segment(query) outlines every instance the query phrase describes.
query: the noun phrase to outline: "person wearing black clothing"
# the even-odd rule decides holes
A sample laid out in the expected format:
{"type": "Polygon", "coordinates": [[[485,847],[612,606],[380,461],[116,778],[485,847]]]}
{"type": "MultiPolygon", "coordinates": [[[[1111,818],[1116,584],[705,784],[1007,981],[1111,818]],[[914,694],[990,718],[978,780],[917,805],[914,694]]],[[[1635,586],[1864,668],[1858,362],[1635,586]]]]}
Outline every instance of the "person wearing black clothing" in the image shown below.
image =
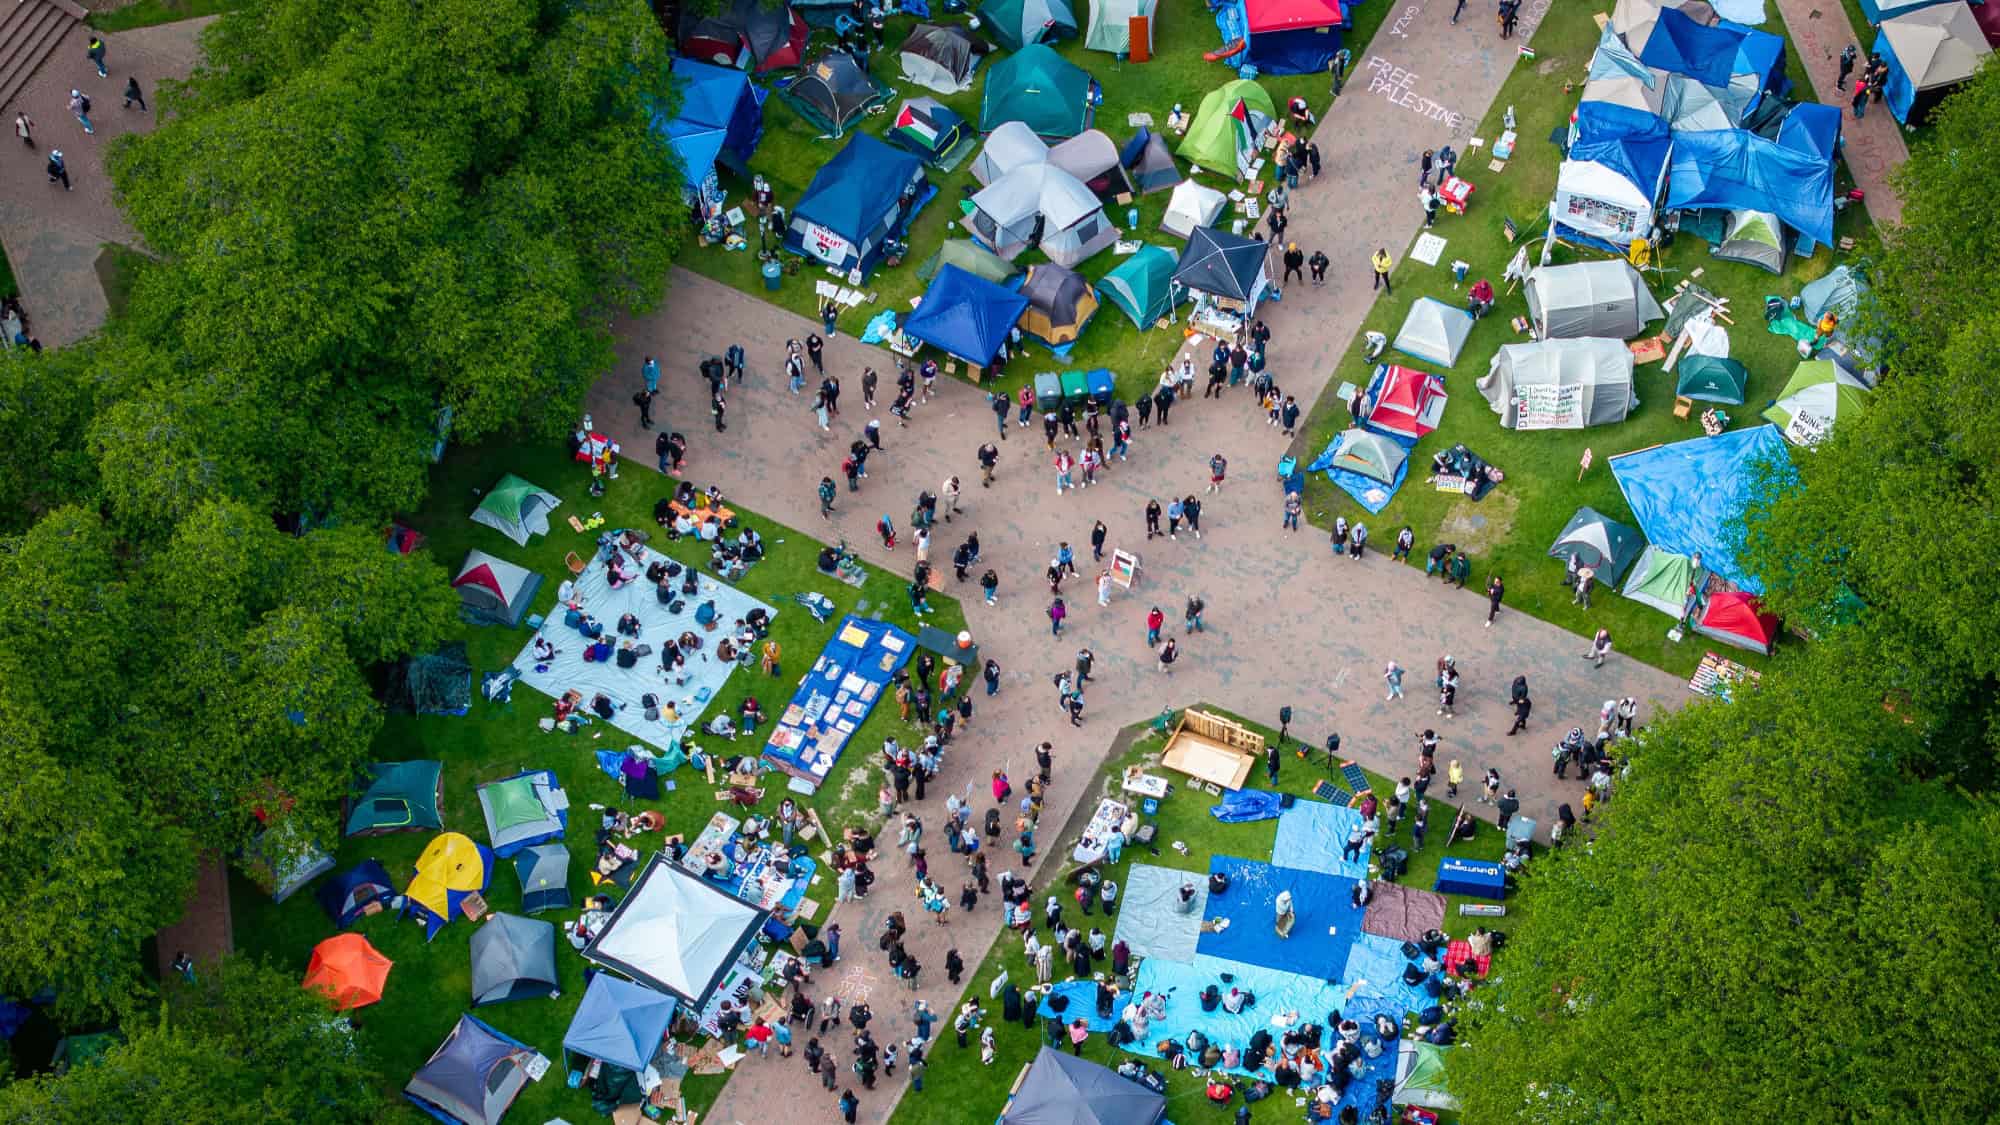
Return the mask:
{"type": "Polygon", "coordinates": [[[1149,424],[1153,406],[1152,398],[1144,393],[1136,397],[1134,404],[1138,418],[1138,428],[1146,428],[1149,424]]]}
{"type": "Polygon", "coordinates": [[[1284,271],[1282,284],[1289,283],[1289,279],[1296,273],[1304,280],[1304,269],[1306,261],[1306,256],[1298,247],[1296,243],[1289,243],[1282,257],[1284,271]]]}
{"type": "Polygon", "coordinates": [[[1161,506],[1157,499],[1151,499],[1145,509],[1145,519],[1147,530],[1147,539],[1150,540],[1160,534],[1161,506]]]}
{"type": "Polygon", "coordinates": [[[1103,557],[1103,548],[1108,536],[1108,530],[1105,524],[1100,520],[1095,523],[1090,535],[1090,541],[1094,561],[1101,561],[1103,557]]]}
{"type": "Polygon", "coordinates": [[[1503,830],[1507,828],[1512,816],[1520,809],[1520,803],[1515,790],[1510,789],[1496,803],[1498,814],[1497,826],[1503,830]]]}
{"type": "Polygon", "coordinates": [[[954,986],[959,985],[961,976],[965,967],[959,952],[955,948],[948,951],[945,961],[945,967],[949,983],[954,986]]]}
{"type": "Polygon", "coordinates": [[[1153,400],[1159,419],[1159,423],[1162,427],[1169,425],[1170,409],[1175,400],[1174,392],[1166,388],[1162,387],[1154,393],[1153,400]]]}
{"type": "MultiPolygon", "coordinates": [[[[1516,734],[1525,728],[1532,710],[1532,701],[1527,695],[1523,694],[1513,701],[1515,715],[1513,723],[1505,734],[1511,736],[1516,734]]],[[[1560,766],[1558,766],[1558,776],[1560,776],[1560,766]]]]}

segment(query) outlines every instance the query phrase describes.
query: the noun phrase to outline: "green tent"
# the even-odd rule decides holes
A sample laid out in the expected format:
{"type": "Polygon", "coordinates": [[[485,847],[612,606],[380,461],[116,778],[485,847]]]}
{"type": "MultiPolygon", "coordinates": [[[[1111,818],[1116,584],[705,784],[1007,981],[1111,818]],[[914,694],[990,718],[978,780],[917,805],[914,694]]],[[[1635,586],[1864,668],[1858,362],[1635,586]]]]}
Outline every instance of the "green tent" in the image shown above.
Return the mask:
{"type": "Polygon", "coordinates": [[[525,546],[532,536],[546,534],[548,530],[548,512],[560,504],[560,500],[552,494],[512,474],[508,474],[489,491],[471,517],[473,521],[496,529],[519,545],[525,546]]]}
{"type": "Polygon", "coordinates": [[[1153,326],[1171,310],[1174,302],[1171,280],[1178,261],[1177,254],[1162,247],[1146,245],[1102,278],[1099,287],[1104,298],[1124,312],[1142,332],[1153,326]]]}
{"type": "Polygon", "coordinates": [[[1696,568],[1691,558],[1649,544],[1639,556],[1622,591],[1623,595],[1679,619],[1687,605],[1690,586],[1705,581],[1705,575],[1696,568]]]}
{"type": "Polygon", "coordinates": [[[1204,97],[1192,123],[1176,154],[1210,170],[1246,180],[1260,150],[1258,139],[1264,130],[1278,115],[1271,97],[1253,80],[1239,79],[1224,84],[1204,97]]]}
{"type": "Polygon", "coordinates": [[[1436,1110],[1456,1110],[1459,1104],[1447,1090],[1445,1060],[1446,1048],[1413,1039],[1406,1039],[1401,1042],[1397,1061],[1396,1078],[1391,1100],[1397,1105],[1413,1105],[1436,1110]]]}
{"type": "Polygon", "coordinates": [[[1870,388],[1828,360],[1812,360],[1800,363],[1774,403],[1763,412],[1763,417],[1778,426],[1787,440],[1797,445],[1811,446],[1829,432],[1840,416],[1860,411],[1870,388]]]}
{"type": "Polygon", "coordinates": [[[935,254],[917,269],[917,278],[927,284],[944,265],[953,265],[966,272],[995,284],[1003,284],[1022,271],[1018,268],[970,239],[947,239],[935,254]]]}
{"type": "Polygon", "coordinates": [[[370,780],[363,792],[350,803],[344,834],[350,836],[440,829],[439,795],[441,790],[442,762],[421,760],[402,762],[378,762],[368,767],[370,780]]]}
{"type": "Polygon", "coordinates": [[[1702,355],[1691,355],[1679,360],[1677,367],[1676,395],[1696,400],[1730,405],[1743,404],[1748,375],[1744,366],[1736,360],[1702,355]]]}
{"type": "Polygon", "coordinates": [[[1063,58],[1045,44],[1030,45],[993,66],[987,76],[982,99],[980,130],[986,133],[1009,121],[1020,121],[1040,136],[1059,138],[1073,137],[1090,126],[1096,85],[1089,74],[1063,58]]]}
{"type": "MultiPolygon", "coordinates": [[[[979,21],[993,37],[1009,50],[1018,52],[1026,46],[1074,36],[1078,33],[1078,23],[1069,0],[989,0],[977,10],[979,21]]],[[[988,86],[992,87],[994,79],[989,75],[988,86]]]]}

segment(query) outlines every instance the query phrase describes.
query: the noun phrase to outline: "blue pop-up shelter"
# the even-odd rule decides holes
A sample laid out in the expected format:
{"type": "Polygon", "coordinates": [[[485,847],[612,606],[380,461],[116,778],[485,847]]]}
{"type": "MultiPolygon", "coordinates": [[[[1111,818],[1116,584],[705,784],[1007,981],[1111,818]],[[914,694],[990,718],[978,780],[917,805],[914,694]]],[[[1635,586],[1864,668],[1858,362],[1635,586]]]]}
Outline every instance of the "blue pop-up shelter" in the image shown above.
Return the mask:
{"type": "Polygon", "coordinates": [[[1739,129],[1675,133],[1666,201],[1667,207],[1767,211],[1800,233],[1819,243],[1833,242],[1833,168],[1830,160],[1739,129]]]}
{"type": "Polygon", "coordinates": [[[608,973],[594,973],[561,1043],[565,1052],[596,1060],[639,1073],[651,1065],[672,1022],[678,1003],[675,998],[608,973]]]}
{"type": "Polygon", "coordinates": [[[1612,457],[1609,466],[1648,542],[1661,550],[1688,557],[1700,556],[1700,565],[1746,591],[1762,593],[1761,582],[1744,570],[1736,557],[1742,543],[1741,517],[1750,504],[1761,496],[1758,466],[1768,463],[1790,471],[1789,447],[1775,425],[1761,426],[1672,443],[1612,457]]]}
{"type": "Polygon", "coordinates": [[[1784,72],[1784,41],[1779,37],[1725,20],[1711,26],[1704,26],[1675,8],[1662,8],[1652,32],[1638,56],[1645,65],[1686,76],[1718,91],[1736,90],[1739,112],[1748,113],[1764,92],[1783,93],[1786,83],[1784,72]]]}
{"type": "Polygon", "coordinates": [[[1025,297],[952,265],[943,265],[936,274],[918,306],[904,322],[905,334],[979,367],[991,363],[1029,303],[1025,297]]]}
{"type": "Polygon", "coordinates": [[[762,136],[762,105],[767,93],[752,83],[744,72],[676,56],[671,69],[680,100],[677,114],[669,119],[662,113],[654,116],[653,128],[667,138],[680,160],[690,188],[699,187],[719,164],[743,174],[762,136]]]}
{"type": "Polygon", "coordinates": [[[1978,18],[1965,3],[1914,10],[1906,9],[1883,20],[1875,49],[1889,67],[1883,97],[1898,122],[1922,124],[1943,98],[1975,75],[1991,50],[1978,18]]]}
{"type": "Polygon", "coordinates": [[[864,277],[871,273],[882,257],[886,243],[898,236],[934,192],[924,175],[922,159],[866,133],[854,133],[841,151],[820,168],[795,208],[785,238],[784,249],[845,271],[858,269],[864,277]]]}
{"type": "Polygon", "coordinates": [[[1240,20],[1243,49],[1230,60],[1240,70],[1250,66],[1263,75],[1311,74],[1324,71],[1343,44],[1343,29],[1352,24],[1341,0],[1241,0],[1223,6],[1217,17],[1226,39],[1233,39],[1231,29],[1240,20]]]}

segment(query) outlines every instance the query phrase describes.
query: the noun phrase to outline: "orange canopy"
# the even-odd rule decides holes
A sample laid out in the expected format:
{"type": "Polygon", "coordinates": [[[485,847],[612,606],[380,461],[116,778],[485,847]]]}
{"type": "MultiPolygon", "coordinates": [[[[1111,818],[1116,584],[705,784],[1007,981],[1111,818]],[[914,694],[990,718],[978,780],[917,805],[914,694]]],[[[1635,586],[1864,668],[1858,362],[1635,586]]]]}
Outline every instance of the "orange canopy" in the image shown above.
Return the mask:
{"type": "Polygon", "coordinates": [[[392,962],[380,953],[359,933],[343,933],[325,940],[314,949],[302,987],[324,993],[339,1011],[357,1008],[380,1001],[392,962]]]}

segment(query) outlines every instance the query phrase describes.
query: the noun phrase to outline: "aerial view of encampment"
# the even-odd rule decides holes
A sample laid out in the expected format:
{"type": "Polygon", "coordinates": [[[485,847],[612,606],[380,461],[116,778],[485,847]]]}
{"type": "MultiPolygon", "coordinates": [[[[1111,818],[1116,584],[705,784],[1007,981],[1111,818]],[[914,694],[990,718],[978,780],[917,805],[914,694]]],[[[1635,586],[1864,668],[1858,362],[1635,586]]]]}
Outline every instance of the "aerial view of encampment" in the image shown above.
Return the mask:
{"type": "Polygon", "coordinates": [[[1672,1125],[2000,1121],[2000,1029],[1976,985],[2000,919],[2000,405],[1990,197],[2000,182],[2000,2],[1945,0],[17,0],[0,18],[0,109],[14,132],[0,179],[0,895],[0,1125],[589,1125],[1672,1125]]]}

